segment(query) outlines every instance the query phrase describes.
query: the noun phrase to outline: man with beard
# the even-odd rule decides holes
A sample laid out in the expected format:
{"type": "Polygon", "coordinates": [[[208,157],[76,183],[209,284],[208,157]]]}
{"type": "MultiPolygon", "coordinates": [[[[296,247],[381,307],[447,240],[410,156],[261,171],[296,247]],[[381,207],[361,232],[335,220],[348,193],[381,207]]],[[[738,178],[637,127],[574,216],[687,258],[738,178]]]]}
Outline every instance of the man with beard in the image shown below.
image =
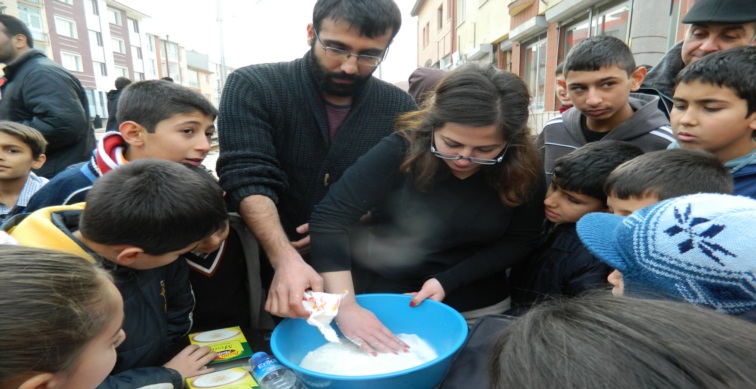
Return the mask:
{"type": "Polygon", "coordinates": [[[30,30],[21,20],[9,15],[0,15],[0,63],[7,65],[4,69],[6,81],[2,88],[2,98],[0,102],[0,119],[21,123],[40,131],[48,143],[46,154],[47,160],[43,167],[35,171],[37,175],[51,179],[56,173],[75,163],[87,160],[90,156],[95,144],[94,130],[89,122],[88,102],[80,81],[68,71],[45,56],[43,52],[33,48],[34,43],[30,30]]]}
{"type": "Polygon", "coordinates": [[[313,10],[313,22],[306,27],[311,48],[304,57],[290,62],[247,66],[232,72],[223,90],[218,127],[220,150],[217,170],[231,210],[238,211],[261,245],[272,267],[272,278],[265,307],[272,314],[283,317],[307,317],[301,304],[303,291],[310,289],[322,292],[323,280],[307,263],[309,248],[308,220],[313,208],[324,196],[330,185],[341,177],[344,171],[382,138],[392,132],[395,119],[401,114],[417,108],[410,96],[396,87],[371,76],[386,55],[389,45],[401,26],[401,13],[394,0],[318,0],[313,10]]]}

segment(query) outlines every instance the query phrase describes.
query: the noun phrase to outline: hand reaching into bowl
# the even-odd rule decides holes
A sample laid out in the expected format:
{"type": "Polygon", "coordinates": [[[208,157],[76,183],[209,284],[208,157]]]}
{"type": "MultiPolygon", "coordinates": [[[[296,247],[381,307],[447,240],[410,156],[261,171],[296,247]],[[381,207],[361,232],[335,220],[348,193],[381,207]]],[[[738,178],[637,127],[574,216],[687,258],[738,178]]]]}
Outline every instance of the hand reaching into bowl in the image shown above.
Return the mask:
{"type": "Polygon", "coordinates": [[[422,303],[425,299],[429,298],[435,301],[440,302],[445,298],[445,292],[443,287],[437,279],[431,278],[424,283],[420,291],[406,294],[413,296],[412,300],[410,302],[410,306],[414,307],[422,303]]]}
{"type": "Polygon", "coordinates": [[[387,328],[382,324],[372,312],[361,307],[353,296],[343,299],[336,320],[338,326],[344,336],[364,351],[376,356],[378,352],[385,353],[391,352],[395,353],[402,352],[407,352],[408,346],[398,338],[387,328]]]}

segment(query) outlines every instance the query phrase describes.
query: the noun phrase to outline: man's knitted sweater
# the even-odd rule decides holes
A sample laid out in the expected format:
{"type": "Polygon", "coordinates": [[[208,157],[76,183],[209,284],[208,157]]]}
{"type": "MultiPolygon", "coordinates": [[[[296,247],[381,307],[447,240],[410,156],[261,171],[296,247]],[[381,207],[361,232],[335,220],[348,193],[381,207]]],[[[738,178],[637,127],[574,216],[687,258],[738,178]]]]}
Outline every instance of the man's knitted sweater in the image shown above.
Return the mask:
{"type": "Polygon", "coordinates": [[[313,66],[318,66],[308,53],[305,57],[289,62],[248,66],[237,70],[230,75],[225,86],[220,104],[219,127],[220,156],[217,165],[221,185],[227,193],[231,210],[238,210],[240,201],[251,195],[266,195],[276,202],[280,218],[285,231],[291,239],[297,239],[296,227],[307,222],[313,206],[323,198],[330,184],[338,180],[347,168],[384,137],[392,132],[395,121],[400,114],[417,109],[416,105],[408,94],[396,87],[370,76],[353,99],[350,111],[332,142],[329,141],[328,122],[324,100],[313,76],[313,66]]]}

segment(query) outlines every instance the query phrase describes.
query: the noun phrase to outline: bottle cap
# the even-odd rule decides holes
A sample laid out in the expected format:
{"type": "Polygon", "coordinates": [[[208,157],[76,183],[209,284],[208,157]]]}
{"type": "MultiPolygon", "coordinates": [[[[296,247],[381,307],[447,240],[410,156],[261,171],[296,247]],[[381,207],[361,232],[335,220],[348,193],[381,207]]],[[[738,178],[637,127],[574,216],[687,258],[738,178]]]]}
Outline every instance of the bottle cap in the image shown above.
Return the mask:
{"type": "Polygon", "coordinates": [[[266,357],[268,357],[268,355],[266,352],[262,351],[261,351],[253,354],[249,360],[249,363],[252,364],[257,364],[258,361],[266,357]]]}

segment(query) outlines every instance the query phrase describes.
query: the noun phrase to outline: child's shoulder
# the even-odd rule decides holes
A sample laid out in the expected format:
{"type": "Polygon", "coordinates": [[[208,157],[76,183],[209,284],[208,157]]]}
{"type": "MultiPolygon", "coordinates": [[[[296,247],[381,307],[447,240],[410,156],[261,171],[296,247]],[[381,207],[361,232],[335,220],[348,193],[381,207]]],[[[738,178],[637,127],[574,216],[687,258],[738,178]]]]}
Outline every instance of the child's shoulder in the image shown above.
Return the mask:
{"type": "Polygon", "coordinates": [[[71,204],[83,201],[87,191],[92,185],[97,176],[93,174],[87,174],[84,170],[89,169],[88,162],[83,162],[72,166],[58,174],[41,187],[31,198],[27,208],[27,212],[31,212],[38,209],[49,206],[71,204]]]}

